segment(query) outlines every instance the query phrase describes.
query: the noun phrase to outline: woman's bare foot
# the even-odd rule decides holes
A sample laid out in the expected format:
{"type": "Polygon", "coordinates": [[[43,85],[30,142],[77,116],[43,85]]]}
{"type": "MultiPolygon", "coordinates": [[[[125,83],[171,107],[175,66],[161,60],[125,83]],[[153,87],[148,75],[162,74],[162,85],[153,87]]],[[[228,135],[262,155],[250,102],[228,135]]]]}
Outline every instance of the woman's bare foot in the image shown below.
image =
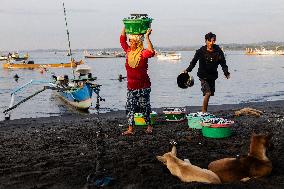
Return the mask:
{"type": "Polygon", "coordinates": [[[147,130],[145,132],[148,134],[152,134],[153,132],[153,127],[149,125],[147,128],[147,130]]]}
{"type": "Polygon", "coordinates": [[[122,134],[123,136],[127,136],[134,135],[134,131],[132,126],[130,126],[129,125],[128,130],[124,131],[122,134]]]}

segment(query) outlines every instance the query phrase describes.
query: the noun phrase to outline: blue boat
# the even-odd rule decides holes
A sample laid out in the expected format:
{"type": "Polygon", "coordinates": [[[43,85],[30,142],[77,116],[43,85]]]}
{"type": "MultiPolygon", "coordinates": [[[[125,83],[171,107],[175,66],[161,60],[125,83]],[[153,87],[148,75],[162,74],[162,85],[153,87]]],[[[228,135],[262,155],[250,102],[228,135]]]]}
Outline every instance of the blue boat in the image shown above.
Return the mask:
{"type": "Polygon", "coordinates": [[[58,91],[59,96],[65,101],[71,105],[78,109],[85,110],[89,109],[89,108],[92,104],[92,98],[93,90],[91,87],[90,83],[85,83],[87,84],[84,84],[83,88],[79,88],[77,87],[69,90],[63,91],[58,91]]]}
{"type": "Polygon", "coordinates": [[[85,65],[78,65],[75,73],[79,74],[78,78],[70,80],[69,79],[68,75],[60,76],[56,77],[55,75],[52,75],[53,81],[54,82],[50,83],[54,90],[56,90],[59,97],[71,105],[78,109],[83,110],[88,110],[89,108],[92,104],[93,98],[92,100],[93,93],[95,93],[97,97],[97,102],[96,107],[98,110],[100,101],[104,101],[105,100],[101,98],[99,94],[101,85],[95,84],[93,81],[97,79],[96,77],[92,77],[91,71],[89,66],[85,65]]]}
{"type": "MultiPolygon", "coordinates": [[[[98,110],[99,106],[99,101],[105,101],[99,95],[100,87],[101,86],[90,82],[95,80],[97,78],[93,78],[91,72],[90,67],[81,65],[77,65],[76,71],[79,75],[80,76],[76,79],[75,80],[74,68],[72,67],[73,71],[73,75],[74,79],[69,81],[69,79],[67,75],[57,77],[53,75],[52,78],[53,78],[53,82],[51,83],[61,98],[68,103],[78,109],[83,110],[88,110],[89,108],[92,104],[92,95],[94,91],[97,95],[97,102],[96,107],[98,110]]],[[[64,4],[63,2],[63,6],[65,21],[66,29],[69,49],[68,50],[70,57],[71,62],[73,60],[70,42],[69,33],[67,26],[66,10],[65,9],[64,4]]]]}

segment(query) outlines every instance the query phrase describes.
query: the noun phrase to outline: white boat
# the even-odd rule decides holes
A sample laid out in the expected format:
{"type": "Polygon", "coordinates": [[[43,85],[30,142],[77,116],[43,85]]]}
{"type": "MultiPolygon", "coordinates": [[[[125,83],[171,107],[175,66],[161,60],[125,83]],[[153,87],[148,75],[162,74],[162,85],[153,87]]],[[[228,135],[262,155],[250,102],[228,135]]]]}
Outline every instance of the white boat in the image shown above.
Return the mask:
{"type": "Polygon", "coordinates": [[[161,53],[157,53],[157,58],[161,60],[179,60],[181,59],[181,55],[180,53],[172,52],[159,52],[161,53]]]}
{"type": "Polygon", "coordinates": [[[284,55],[284,51],[282,50],[278,50],[279,46],[278,48],[277,46],[275,50],[267,50],[263,47],[260,49],[255,48],[254,50],[250,48],[246,48],[245,54],[250,55],[284,55]]]}
{"type": "Polygon", "coordinates": [[[277,46],[275,51],[277,55],[284,55],[284,50],[279,50],[277,49],[281,46],[277,46]]]}
{"type": "Polygon", "coordinates": [[[97,53],[93,54],[89,53],[86,49],[84,52],[84,57],[87,58],[114,58],[125,57],[125,53],[123,52],[111,52],[101,51],[97,53]]]}
{"type": "Polygon", "coordinates": [[[8,59],[8,56],[5,56],[1,55],[0,57],[0,61],[3,61],[8,59]]]}
{"type": "Polygon", "coordinates": [[[260,55],[275,55],[276,54],[275,51],[271,50],[267,50],[263,47],[259,50],[260,49],[255,49],[255,54],[260,55]]]}

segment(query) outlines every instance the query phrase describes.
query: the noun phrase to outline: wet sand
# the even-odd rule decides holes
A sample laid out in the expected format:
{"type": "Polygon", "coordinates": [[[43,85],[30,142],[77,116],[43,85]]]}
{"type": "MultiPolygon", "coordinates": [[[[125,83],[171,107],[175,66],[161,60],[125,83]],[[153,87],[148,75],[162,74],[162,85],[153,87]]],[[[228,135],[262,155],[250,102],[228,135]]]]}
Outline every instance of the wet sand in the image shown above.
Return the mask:
{"type": "MultiPolygon", "coordinates": [[[[97,115],[84,115],[29,119],[23,119],[0,122],[0,188],[26,189],[31,188],[58,188],[63,189],[96,188],[95,184],[91,182],[101,176],[107,176],[116,180],[104,188],[226,188],[284,188],[284,162],[284,147],[283,143],[284,135],[284,101],[271,102],[231,105],[209,106],[209,111],[219,116],[231,119],[236,122],[232,128],[233,133],[231,137],[222,139],[216,139],[204,138],[200,131],[189,129],[186,121],[177,123],[164,121],[161,109],[155,109],[159,113],[157,124],[154,129],[153,135],[144,134],[145,129],[138,125],[134,136],[121,136],[121,132],[126,129],[125,111],[120,111],[97,115]],[[211,185],[199,183],[184,183],[170,174],[166,167],[155,158],[156,155],[161,155],[170,150],[170,140],[176,140],[178,157],[182,159],[188,158],[192,164],[205,168],[211,161],[226,157],[234,157],[247,154],[249,145],[249,139],[253,131],[257,133],[273,133],[274,150],[267,152],[273,164],[272,174],[264,178],[252,179],[245,183],[237,182],[229,184],[211,185]],[[246,107],[250,107],[265,111],[261,117],[244,116],[240,117],[234,117],[234,111],[246,107]],[[89,174],[89,184],[86,182],[89,174]]],[[[194,112],[199,111],[201,107],[186,107],[189,111],[194,112]]]]}

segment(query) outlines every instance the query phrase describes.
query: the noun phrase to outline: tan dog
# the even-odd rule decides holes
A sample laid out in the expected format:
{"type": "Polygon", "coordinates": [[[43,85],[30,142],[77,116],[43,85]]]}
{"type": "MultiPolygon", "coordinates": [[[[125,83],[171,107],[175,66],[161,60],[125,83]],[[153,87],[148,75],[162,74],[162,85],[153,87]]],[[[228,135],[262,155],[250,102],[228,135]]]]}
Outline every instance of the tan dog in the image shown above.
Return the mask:
{"type": "Polygon", "coordinates": [[[256,178],[265,176],[271,173],[272,169],[272,164],[270,160],[266,157],[266,151],[270,144],[269,145],[270,136],[253,134],[251,138],[250,150],[247,156],[242,157],[238,158],[226,158],[214,161],[209,164],[208,168],[217,174],[223,183],[238,181],[246,181],[252,178],[256,178]]]}
{"type": "Polygon", "coordinates": [[[251,115],[259,117],[262,113],[263,115],[263,112],[259,110],[247,107],[248,108],[244,108],[238,111],[235,111],[235,115],[237,116],[246,115],[251,115]]]}
{"type": "Polygon", "coordinates": [[[176,148],[177,147],[173,146],[172,151],[164,154],[163,156],[156,156],[156,158],[167,166],[172,175],[177,176],[181,181],[186,182],[194,182],[194,181],[198,182],[207,183],[211,183],[216,184],[221,183],[219,177],[214,173],[213,172],[206,169],[203,169],[194,165],[193,165],[188,161],[184,161],[176,157],[176,148]]]}

